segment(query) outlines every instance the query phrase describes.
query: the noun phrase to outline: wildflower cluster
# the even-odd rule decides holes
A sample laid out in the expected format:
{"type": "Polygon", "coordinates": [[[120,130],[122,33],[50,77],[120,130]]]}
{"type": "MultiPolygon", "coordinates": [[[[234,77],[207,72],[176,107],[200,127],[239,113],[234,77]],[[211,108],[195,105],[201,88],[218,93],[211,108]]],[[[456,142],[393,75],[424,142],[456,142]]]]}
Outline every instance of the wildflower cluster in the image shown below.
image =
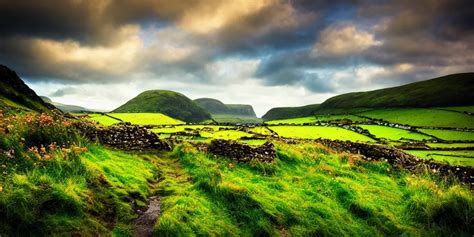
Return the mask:
{"type": "Polygon", "coordinates": [[[57,115],[29,113],[7,115],[2,111],[0,111],[0,174],[6,174],[8,169],[43,167],[48,161],[60,158],[68,160],[81,154],[87,151],[86,147],[79,145],[85,143],[79,135],[71,121],[61,116],[57,115]]]}

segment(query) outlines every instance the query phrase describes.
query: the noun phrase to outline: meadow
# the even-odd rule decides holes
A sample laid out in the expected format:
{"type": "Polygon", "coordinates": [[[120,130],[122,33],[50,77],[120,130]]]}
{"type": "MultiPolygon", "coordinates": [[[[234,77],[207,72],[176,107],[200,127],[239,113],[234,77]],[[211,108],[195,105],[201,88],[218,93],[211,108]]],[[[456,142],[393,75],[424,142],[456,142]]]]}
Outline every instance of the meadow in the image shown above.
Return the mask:
{"type": "Polygon", "coordinates": [[[359,114],[365,116],[375,119],[382,119],[390,122],[415,126],[449,127],[456,128],[456,127],[465,128],[474,128],[474,120],[472,116],[463,113],[441,110],[436,109],[414,108],[408,109],[410,108],[401,109],[398,108],[394,109],[385,109],[375,110],[364,112],[359,114]]]}
{"type": "MultiPolygon", "coordinates": [[[[138,152],[126,152],[91,143],[77,132],[72,124],[77,122],[47,115],[25,114],[10,116],[0,116],[0,150],[9,150],[0,154],[1,168],[5,175],[0,177],[0,224],[0,233],[10,233],[14,235],[48,235],[52,233],[127,236],[133,235],[135,221],[140,215],[137,210],[146,210],[150,197],[159,195],[161,213],[152,230],[155,236],[189,236],[200,235],[231,236],[278,235],[293,236],[334,235],[341,236],[388,236],[399,235],[422,236],[469,236],[474,230],[474,199],[468,187],[451,178],[442,178],[423,173],[416,175],[391,167],[387,162],[370,162],[350,153],[339,153],[314,142],[291,144],[274,141],[278,157],[270,163],[256,162],[238,163],[228,158],[211,155],[195,150],[196,141],[179,143],[171,152],[146,151],[138,152]]],[[[350,130],[335,127],[297,126],[270,126],[269,128],[283,136],[310,138],[323,137],[332,139],[371,140],[350,130]]],[[[235,130],[219,130],[215,128],[201,134],[210,138],[238,139],[253,134],[235,130]]],[[[251,145],[261,145],[265,140],[246,140],[251,145]]],[[[264,133],[269,129],[259,126],[253,132],[264,133]]],[[[182,129],[186,125],[172,127],[182,129]]]]}
{"type": "Polygon", "coordinates": [[[108,126],[121,122],[127,122],[138,125],[175,125],[184,124],[184,122],[170,117],[161,113],[107,113],[107,115],[96,116],[92,116],[90,119],[94,121],[98,122],[103,125],[108,126]]]}
{"type": "Polygon", "coordinates": [[[431,140],[434,138],[419,133],[406,130],[402,129],[383,126],[375,125],[359,125],[360,128],[366,129],[372,134],[379,138],[380,138],[397,141],[400,140],[414,140],[418,141],[427,140],[431,140]]]}
{"type": "Polygon", "coordinates": [[[457,140],[474,141],[474,132],[455,131],[451,130],[433,129],[418,129],[422,132],[436,137],[445,140],[457,140]]]}
{"type": "Polygon", "coordinates": [[[246,164],[235,163],[224,157],[213,157],[196,151],[193,147],[186,144],[176,149],[170,157],[160,158],[164,179],[162,183],[162,214],[155,226],[154,233],[159,236],[213,235],[220,236],[250,236],[254,235],[275,236],[309,236],[318,235],[357,236],[382,236],[401,235],[424,236],[441,236],[445,235],[464,236],[472,230],[473,199],[471,193],[462,186],[445,184],[427,176],[413,176],[403,172],[392,170],[387,163],[371,163],[359,160],[356,156],[336,154],[321,145],[309,144],[290,145],[277,143],[278,159],[269,164],[250,163],[246,164]],[[438,218],[448,213],[452,217],[448,219],[438,218]]]}
{"type": "Polygon", "coordinates": [[[421,158],[428,159],[433,159],[440,162],[451,164],[449,165],[469,166],[474,167],[474,150],[458,150],[454,151],[446,150],[447,151],[439,150],[408,150],[407,153],[415,155],[421,158]]]}
{"type": "Polygon", "coordinates": [[[371,142],[375,140],[352,131],[337,127],[311,126],[270,126],[268,127],[279,135],[283,137],[292,138],[315,139],[321,138],[338,140],[359,141],[371,142]]]}
{"type": "Polygon", "coordinates": [[[316,116],[312,116],[297,118],[287,119],[277,120],[267,121],[266,123],[271,125],[284,124],[301,124],[308,123],[323,122],[339,120],[350,120],[353,122],[367,121],[368,119],[356,116],[357,115],[314,115],[316,116]]]}

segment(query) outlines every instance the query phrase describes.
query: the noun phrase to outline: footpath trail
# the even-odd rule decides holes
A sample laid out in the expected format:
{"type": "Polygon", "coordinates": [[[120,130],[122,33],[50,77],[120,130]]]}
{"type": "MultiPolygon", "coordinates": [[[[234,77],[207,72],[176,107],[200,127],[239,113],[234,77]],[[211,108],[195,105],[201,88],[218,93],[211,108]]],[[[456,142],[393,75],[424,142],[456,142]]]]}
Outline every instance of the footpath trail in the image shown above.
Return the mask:
{"type": "Polygon", "coordinates": [[[156,195],[150,197],[149,202],[148,209],[144,212],[141,215],[135,222],[135,231],[134,236],[143,237],[147,237],[152,236],[154,227],[158,220],[162,211],[161,204],[162,199],[174,191],[175,186],[187,183],[190,183],[191,178],[183,169],[179,160],[179,159],[168,156],[170,155],[164,154],[166,155],[153,157],[153,162],[157,167],[159,171],[159,180],[157,188],[156,195]]]}
{"type": "Polygon", "coordinates": [[[147,211],[144,212],[137,220],[135,226],[135,236],[152,236],[153,228],[159,216],[161,211],[160,204],[160,197],[158,196],[154,196],[150,197],[150,203],[149,203],[147,211]]]}

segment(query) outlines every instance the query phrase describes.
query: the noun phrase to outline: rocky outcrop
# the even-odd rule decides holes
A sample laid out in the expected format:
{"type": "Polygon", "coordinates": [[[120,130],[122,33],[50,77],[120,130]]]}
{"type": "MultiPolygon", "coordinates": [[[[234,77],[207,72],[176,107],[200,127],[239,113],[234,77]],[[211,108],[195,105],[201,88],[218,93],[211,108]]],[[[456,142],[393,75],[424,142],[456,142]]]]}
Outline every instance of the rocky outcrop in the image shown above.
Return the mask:
{"type": "Polygon", "coordinates": [[[239,143],[234,141],[224,140],[213,140],[209,146],[207,150],[209,153],[220,156],[224,156],[234,160],[238,162],[248,162],[252,160],[263,162],[272,162],[276,157],[276,152],[275,148],[273,144],[269,142],[257,147],[252,147],[248,145],[239,143]]]}

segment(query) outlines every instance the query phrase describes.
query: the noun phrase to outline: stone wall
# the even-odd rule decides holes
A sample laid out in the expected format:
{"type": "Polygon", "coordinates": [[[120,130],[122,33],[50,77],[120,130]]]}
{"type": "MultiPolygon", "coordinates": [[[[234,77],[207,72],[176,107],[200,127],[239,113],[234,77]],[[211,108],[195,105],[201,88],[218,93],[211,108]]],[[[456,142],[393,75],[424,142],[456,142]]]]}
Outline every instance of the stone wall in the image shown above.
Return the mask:
{"type": "Polygon", "coordinates": [[[84,135],[93,141],[96,141],[102,144],[125,150],[140,150],[147,149],[170,150],[172,148],[171,144],[159,138],[157,134],[150,132],[144,127],[136,125],[132,125],[123,123],[105,128],[97,128],[93,126],[88,126],[82,122],[75,125],[84,135]]]}
{"type": "Polygon", "coordinates": [[[470,167],[456,166],[435,162],[431,160],[422,159],[404,152],[398,149],[379,145],[360,143],[345,141],[338,141],[323,139],[319,139],[315,141],[339,151],[345,151],[356,154],[360,154],[366,160],[381,160],[386,161],[395,167],[403,168],[415,172],[423,171],[425,170],[431,173],[438,174],[444,176],[453,175],[459,178],[461,182],[474,186],[474,168],[470,167]]]}
{"type": "Polygon", "coordinates": [[[239,143],[234,141],[224,140],[213,140],[207,149],[209,153],[220,156],[224,156],[234,160],[238,162],[248,162],[252,160],[256,160],[262,162],[272,162],[276,157],[276,152],[275,148],[273,144],[269,142],[257,147],[252,147],[248,145],[239,143]]]}

